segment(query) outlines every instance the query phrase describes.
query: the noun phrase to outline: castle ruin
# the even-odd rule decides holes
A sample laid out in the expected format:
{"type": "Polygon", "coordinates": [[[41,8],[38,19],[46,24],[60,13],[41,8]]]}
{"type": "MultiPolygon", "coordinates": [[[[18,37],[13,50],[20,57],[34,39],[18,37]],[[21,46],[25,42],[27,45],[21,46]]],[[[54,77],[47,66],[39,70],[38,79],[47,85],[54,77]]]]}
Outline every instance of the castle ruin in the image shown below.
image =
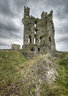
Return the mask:
{"type": "Polygon", "coordinates": [[[55,50],[55,44],[54,35],[55,29],[54,31],[53,16],[53,11],[50,11],[50,12],[48,15],[47,12],[42,12],[41,17],[41,19],[33,17],[34,16],[30,16],[30,8],[26,7],[24,7],[24,19],[23,17],[22,21],[24,25],[24,37],[22,49],[24,54],[34,54],[45,53],[52,50],[55,50]]]}

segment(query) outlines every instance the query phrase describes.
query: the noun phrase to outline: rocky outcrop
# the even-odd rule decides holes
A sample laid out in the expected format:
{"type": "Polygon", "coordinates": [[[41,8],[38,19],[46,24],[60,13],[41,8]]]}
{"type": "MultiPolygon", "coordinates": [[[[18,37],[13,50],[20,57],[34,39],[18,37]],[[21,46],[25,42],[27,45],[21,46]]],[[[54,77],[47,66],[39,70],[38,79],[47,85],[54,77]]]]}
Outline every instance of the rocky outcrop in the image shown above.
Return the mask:
{"type": "MultiPolygon", "coordinates": [[[[42,93],[42,88],[40,88],[44,85],[45,86],[51,86],[54,82],[56,79],[58,75],[56,69],[57,71],[56,60],[57,58],[52,56],[50,53],[46,53],[48,54],[42,55],[40,54],[39,56],[35,57],[31,60],[29,60],[28,65],[27,63],[28,69],[26,67],[23,73],[21,70],[23,69],[20,70],[20,74],[24,77],[23,82],[23,90],[24,90],[29,94],[31,95],[29,96],[45,96],[40,94],[42,94],[45,92],[42,93]]],[[[46,96],[48,96],[47,94],[46,96]]]]}
{"type": "Polygon", "coordinates": [[[53,60],[51,54],[46,54],[47,55],[43,55],[43,58],[41,54],[41,59],[35,62],[34,67],[35,75],[37,79],[38,79],[40,84],[43,82],[48,82],[46,83],[50,84],[55,81],[55,80],[58,75],[56,71],[57,67],[55,63],[54,58],[53,60]]]}

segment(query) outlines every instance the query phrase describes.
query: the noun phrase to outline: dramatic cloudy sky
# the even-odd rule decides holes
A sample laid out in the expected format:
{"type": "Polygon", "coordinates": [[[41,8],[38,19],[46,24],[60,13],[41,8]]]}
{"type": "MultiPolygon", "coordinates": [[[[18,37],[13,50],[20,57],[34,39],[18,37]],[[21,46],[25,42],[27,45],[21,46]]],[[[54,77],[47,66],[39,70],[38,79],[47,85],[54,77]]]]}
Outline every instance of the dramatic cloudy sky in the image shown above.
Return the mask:
{"type": "Polygon", "coordinates": [[[36,17],[39,17],[39,19],[42,12],[43,11],[47,11],[49,14],[50,10],[53,10],[53,14],[54,12],[53,17],[54,17],[53,19],[55,27],[55,35],[56,49],[62,51],[68,51],[68,0],[0,0],[0,49],[2,49],[11,48],[11,44],[18,44],[22,45],[23,43],[23,26],[22,21],[24,6],[26,6],[30,7],[31,11],[30,11],[31,13],[30,14],[36,17]]]}

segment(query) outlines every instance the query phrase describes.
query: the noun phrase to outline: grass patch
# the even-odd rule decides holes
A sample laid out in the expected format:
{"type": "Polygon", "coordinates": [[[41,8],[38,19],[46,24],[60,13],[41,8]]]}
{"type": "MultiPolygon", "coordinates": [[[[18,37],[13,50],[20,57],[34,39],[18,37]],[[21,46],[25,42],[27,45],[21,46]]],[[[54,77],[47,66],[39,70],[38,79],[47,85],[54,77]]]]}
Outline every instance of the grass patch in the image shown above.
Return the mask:
{"type": "Polygon", "coordinates": [[[59,91],[60,92],[60,96],[68,96],[68,53],[63,53],[62,55],[62,59],[58,61],[57,66],[58,64],[58,73],[59,77],[58,77],[55,85],[55,89],[59,91]]]}
{"type": "Polygon", "coordinates": [[[15,51],[9,50],[0,50],[0,95],[3,96],[1,94],[2,92],[2,94],[5,93],[5,89],[7,92],[7,88],[9,88],[9,86],[13,86],[14,85],[18,82],[19,82],[20,78],[19,73],[18,75],[17,69],[19,66],[20,65],[24,65],[24,63],[26,60],[26,59],[22,54],[20,51],[17,51],[13,50],[15,51]]]}
{"type": "MultiPolygon", "coordinates": [[[[35,85],[37,81],[35,83],[34,81],[34,85],[32,82],[29,82],[32,80],[28,80],[28,79],[32,79],[33,74],[31,75],[30,73],[30,77],[32,78],[28,78],[27,77],[28,82],[26,84],[23,77],[23,74],[28,67],[30,66],[30,69],[33,73],[32,67],[31,66],[34,66],[31,64],[34,64],[35,60],[38,60],[40,64],[40,61],[41,57],[38,57],[29,61],[29,60],[26,59],[23,55],[21,51],[5,50],[0,50],[0,96],[30,96],[30,94],[34,94],[31,96],[35,96],[36,87],[35,85]]],[[[40,88],[41,88],[42,92],[41,90],[41,96],[68,96],[68,53],[63,53],[62,55],[62,59],[57,62],[58,68],[58,74],[59,76],[56,81],[51,87],[51,89],[49,86],[45,86],[43,83],[40,88]]]]}

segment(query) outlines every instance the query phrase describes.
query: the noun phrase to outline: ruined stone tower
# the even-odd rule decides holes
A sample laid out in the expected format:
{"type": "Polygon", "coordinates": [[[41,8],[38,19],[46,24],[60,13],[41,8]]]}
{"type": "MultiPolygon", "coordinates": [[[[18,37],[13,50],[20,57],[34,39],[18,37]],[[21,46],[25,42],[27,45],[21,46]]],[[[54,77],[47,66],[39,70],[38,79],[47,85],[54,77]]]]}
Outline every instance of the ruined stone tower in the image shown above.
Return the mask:
{"type": "Polygon", "coordinates": [[[43,53],[47,52],[51,50],[55,50],[55,46],[54,35],[54,26],[52,18],[53,18],[53,11],[51,11],[48,15],[47,12],[42,12],[41,17],[41,19],[33,17],[34,16],[30,16],[30,8],[26,7],[28,8],[24,7],[24,19],[23,17],[22,21],[24,25],[24,38],[23,43],[24,43],[22,48],[24,53],[27,54],[34,54],[43,53]]]}

